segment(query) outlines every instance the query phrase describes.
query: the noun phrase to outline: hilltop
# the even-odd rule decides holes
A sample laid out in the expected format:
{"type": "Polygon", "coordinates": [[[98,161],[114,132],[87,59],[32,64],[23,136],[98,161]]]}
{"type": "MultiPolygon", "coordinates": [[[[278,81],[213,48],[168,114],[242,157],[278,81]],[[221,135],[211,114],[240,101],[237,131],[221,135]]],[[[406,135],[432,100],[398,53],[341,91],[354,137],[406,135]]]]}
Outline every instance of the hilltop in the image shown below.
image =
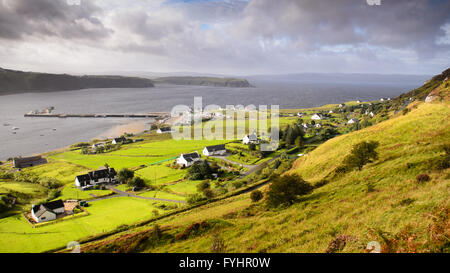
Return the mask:
{"type": "Polygon", "coordinates": [[[4,69],[0,69],[0,95],[5,94],[9,94],[29,92],[41,92],[56,91],[75,90],[93,88],[143,88],[154,87],[152,81],[148,79],[135,77],[109,76],[91,76],[87,75],[83,76],[75,76],[64,74],[52,74],[20,71],[4,69]]]}
{"type": "Polygon", "coordinates": [[[174,76],[170,77],[162,77],[152,80],[156,83],[183,85],[207,86],[222,87],[236,87],[240,88],[247,87],[251,87],[250,83],[244,79],[229,78],[207,77],[185,77],[174,76]]]}
{"type": "MultiPolygon", "coordinates": [[[[292,206],[268,209],[263,201],[252,203],[249,192],[214,202],[158,220],[151,224],[131,229],[99,241],[84,245],[81,250],[91,252],[210,252],[214,241],[224,242],[225,247],[222,251],[233,252],[366,252],[367,245],[374,240],[380,243],[382,252],[450,252],[450,206],[449,201],[450,175],[445,147],[449,145],[450,133],[449,80],[445,75],[448,71],[432,79],[420,88],[394,99],[389,119],[372,126],[334,138],[324,143],[304,157],[299,158],[286,174],[299,174],[316,188],[311,194],[299,198],[292,206]],[[378,159],[367,165],[360,171],[339,172],[339,167],[354,144],[364,141],[379,141],[378,159]],[[395,109],[403,105],[405,100],[413,101],[404,107],[409,110],[398,113],[395,109]],[[420,175],[430,177],[429,181],[421,182],[416,178],[420,175]],[[158,240],[154,239],[155,225],[159,225],[158,240]],[[431,94],[435,99],[424,101],[431,94]]],[[[275,171],[276,166],[268,166],[269,170],[275,171]]],[[[266,193],[268,184],[260,189],[266,193]]]]}

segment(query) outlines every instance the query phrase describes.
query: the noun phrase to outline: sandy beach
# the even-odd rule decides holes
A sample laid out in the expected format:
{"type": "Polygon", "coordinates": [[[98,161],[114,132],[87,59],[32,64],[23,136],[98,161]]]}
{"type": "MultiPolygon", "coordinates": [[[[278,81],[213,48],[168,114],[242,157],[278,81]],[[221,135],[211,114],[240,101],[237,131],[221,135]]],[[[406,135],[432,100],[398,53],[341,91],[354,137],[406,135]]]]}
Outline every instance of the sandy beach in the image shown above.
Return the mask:
{"type": "Polygon", "coordinates": [[[121,136],[126,133],[130,134],[138,134],[150,129],[150,124],[154,123],[153,122],[152,120],[144,120],[140,121],[131,121],[131,122],[118,125],[103,133],[96,137],[97,139],[101,139],[112,138],[121,136]]]}

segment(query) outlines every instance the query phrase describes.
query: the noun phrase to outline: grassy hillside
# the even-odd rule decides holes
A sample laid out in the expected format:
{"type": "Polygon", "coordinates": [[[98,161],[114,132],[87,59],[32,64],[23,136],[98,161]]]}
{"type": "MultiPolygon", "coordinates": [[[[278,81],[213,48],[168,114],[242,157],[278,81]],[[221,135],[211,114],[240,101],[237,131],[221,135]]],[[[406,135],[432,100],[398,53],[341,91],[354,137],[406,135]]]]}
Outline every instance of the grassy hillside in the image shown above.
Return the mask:
{"type": "MultiPolygon", "coordinates": [[[[410,112],[397,114],[390,119],[374,126],[329,140],[304,157],[296,161],[289,173],[297,173],[313,184],[328,179],[325,185],[317,188],[310,194],[302,197],[292,206],[275,209],[267,209],[263,201],[252,203],[248,193],[213,203],[157,221],[163,229],[163,234],[157,241],[152,236],[152,226],[146,226],[120,233],[106,240],[84,245],[83,251],[100,252],[210,252],[214,238],[221,238],[225,242],[226,252],[323,252],[327,251],[364,252],[369,242],[376,241],[381,244],[383,252],[450,252],[450,169],[440,166],[445,154],[443,146],[450,144],[450,104],[448,100],[448,81],[439,83],[421,91],[425,93],[437,92],[441,98],[432,103],[416,102],[408,105],[410,112]],[[379,141],[379,159],[361,169],[338,175],[335,171],[354,145],[364,140],[379,141]],[[420,174],[426,174],[431,177],[431,181],[419,183],[415,178],[420,174]],[[341,243],[342,248],[333,248],[341,243]]],[[[261,190],[267,191],[267,186],[261,190]]]]}

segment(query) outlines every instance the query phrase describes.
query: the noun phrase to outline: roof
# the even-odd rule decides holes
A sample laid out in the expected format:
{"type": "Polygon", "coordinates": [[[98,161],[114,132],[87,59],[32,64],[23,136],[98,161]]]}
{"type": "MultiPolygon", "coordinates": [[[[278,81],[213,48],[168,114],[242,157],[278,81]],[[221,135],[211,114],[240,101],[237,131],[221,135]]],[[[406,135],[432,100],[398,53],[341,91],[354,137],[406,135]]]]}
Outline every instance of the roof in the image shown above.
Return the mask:
{"type": "Polygon", "coordinates": [[[171,127],[165,127],[158,129],[163,132],[168,132],[172,130],[171,127]]]}
{"type": "Polygon", "coordinates": [[[41,156],[34,156],[32,157],[17,157],[13,159],[14,163],[15,166],[17,167],[23,164],[40,163],[47,163],[47,160],[41,156]]]}
{"type": "Polygon", "coordinates": [[[34,205],[32,209],[37,218],[38,217],[39,217],[43,214],[48,211],[48,212],[55,213],[54,210],[61,208],[64,208],[64,202],[61,200],[55,200],[57,201],[50,202],[35,206],[34,205]]]}
{"type": "Polygon", "coordinates": [[[196,152],[188,154],[186,154],[182,155],[186,161],[190,162],[200,158],[200,155],[196,152]]]}
{"type": "Polygon", "coordinates": [[[220,145],[208,146],[206,148],[209,152],[213,152],[226,150],[225,145],[226,144],[224,144],[220,145]]]}
{"type": "Polygon", "coordinates": [[[258,138],[256,134],[252,134],[250,135],[246,135],[247,138],[249,138],[249,140],[256,140],[254,141],[258,140],[258,138]]]}
{"type": "Polygon", "coordinates": [[[114,141],[117,142],[123,142],[127,140],[126,138],[122,136],[123,137],[115,138],[114,137],[114,141]]]}

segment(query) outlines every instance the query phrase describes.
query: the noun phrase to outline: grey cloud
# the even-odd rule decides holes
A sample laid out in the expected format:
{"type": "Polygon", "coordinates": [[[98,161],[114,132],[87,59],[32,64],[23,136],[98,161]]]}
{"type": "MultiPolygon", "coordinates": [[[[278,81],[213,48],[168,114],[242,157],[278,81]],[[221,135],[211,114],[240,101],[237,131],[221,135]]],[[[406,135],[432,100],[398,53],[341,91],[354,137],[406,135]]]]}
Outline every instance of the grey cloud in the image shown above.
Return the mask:
{"type": "Polygon", "coordinates": [[[65,0],[4,0],[0,2],[0,38],[16,40],[24,38],[25,35],[41,37],[59,37],[67,39],[96,39],[106,37],[112,32],[104,26],[100,19],[95,16],[95,13],[100,12],[100,8],[88,1],[83,1],[81,5],[77,6],[68,5],[65,0]]]}
{"type": "Polygon", "coordinates": [[[355,44],[367,44],[375,46],[385,46],[393,48],[412,48],[420,52],[436,49],[446,49],[436,45],[436,39],[445,34],[441,28],[445,23],[450,22],[450,1],[419,0],[415,1],[407,0],[382,0],[381,6],[370,6],[363,0],[318,1],[314,0],[279,0],[275,1],[267,0],[251,1],[244,12],[244,17],[235,28],[235,35],[242,37],[252,37],[256,35],[269,38],[286,36],[295,41],[306,42],[310,50],[314,50],[324,45],[355,44]]]}

